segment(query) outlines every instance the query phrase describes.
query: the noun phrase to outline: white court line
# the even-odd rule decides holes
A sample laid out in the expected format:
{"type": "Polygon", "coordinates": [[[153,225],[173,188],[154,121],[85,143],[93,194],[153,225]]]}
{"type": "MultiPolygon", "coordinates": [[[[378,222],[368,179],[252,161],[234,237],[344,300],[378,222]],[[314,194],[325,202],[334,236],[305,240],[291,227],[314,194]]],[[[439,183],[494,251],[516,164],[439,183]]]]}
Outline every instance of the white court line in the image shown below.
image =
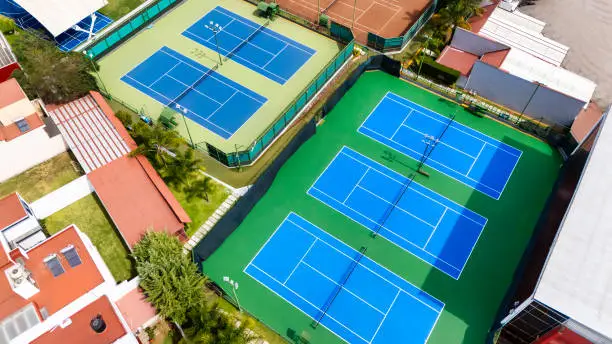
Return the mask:
{"type": "MultiPolygon", "coordinates": [[[[426,250],[426,248],[431,239],[437,230],[441,222],[446,214],[448,208],[446,208],[443,213],[440,217],[437,223],[430,234],[426,242],[423,246],[423,250],[426,250]]],[[[482,229],[481,230],[482,232],[482,229]]]]}
{"type": "Polygon", "coordinates": [[[342,286],[334,280],[318,270],[309,264],[305,262],[300,263],[305,265],[326,279],[333,283],[337,286],[340,286],[340,290],[344,290],[346,291],[360,301],[381,314],[385,314],[385,313],[372,305],[344,286],[342,286]]]}
{"type": "MultiPolygon", "coordinates": [[[[302,44],[295,41],[278,33],[273,30],[269,29],[271,31],[276,33],[277,35],[282,36],[282,38],[278,37],[265,31],[269,28],[265,28],[260,32],[275,39],[279,41],[292,46],[302,51],[308,55],[312,56],[315,53],[311,53],[303,49],[303,48],[291,43],[295,43],[302,44]]],[[[240,18],[232,16],[228,14],[218,10],[215,8],[213,10],[227,17],[234,19],[234,20],[252,28],[258,29],[260,26],[254,26],[247,22],[242,21],[240,18]]],[[[250,21],[255,24],[257,23],[250,21]]],[[[311,49],[313,48],[307,47],[311,49]]]]}
{"type": "MultiPolygon", "coordinates": [[[[194,92],[199,94],[207,98],[216,103],[221,107],[222,103],[221,103],[215,99],[201,92],[193,87],[193,83],[192,85],[189,85],[169,75],[166,76],[171,79],[172,79],[181,84],[187,87],[185,88],[188,89],[187,93],[191,92],[189,91],[194,91],[194,92]]],[[[181,91],[184,92],[185,90],[181,91]]]]}
{"type": "Polygon", "coordinates": [[[474,160],[470,166],[467,172],[466,171],[466,176],[468,176],[473,168],[475,164],[478,160],[484,149],[487,144],[485,142],[481,148],[474,160]]]}
{"type": "Polygon", "coordinates": [[[415,110],[411,109],[405,117],[402,122],[395,131],[391,137],[391,141],[392,140],[402,127],[403,126],[404,126],[406,121],[412,113],[415,110]]]}
{"type": "MultiPolygon", "coordinates": [[[[466,216],[461,212],[452,208],[451,208],[437,200],[411,187],[410,186],[410,190],[411,190],[436,203],[454,212],[459,215],[463,216],[468,219],[477,224],[481,225],[482,224],[466,216]]],[[[346,153],[342,153],[353,160],[373,170],[403,186],[405,182],[400,181],[377,169],[355,158],[346,153]]],[[[417,182],[411,182],[416,184],[423,188],[428,190],[437,196],[463,209],[468,210],[466,207],[459,204],[453,201],[448,198],[437,193],[425,187],[417,182]]],[[[353,150],[348,147],[343,146],[355,153],[367,159],[372,163],[380,166],[387,169],[396,174],[401,176],[402,175],[390,168],[381,165],[358,152],[353,150]]],[[[470,210],[470,212],[483,218],[482,216],[470,210]]]]}
{"type": "Polygon", "coordinates": [[[281,49],[265,64],[260,68],[265,69],[269,63],[270,63],[275,60],[278,56],[282,52],[287,48],[288,44],[285,44],[282,49],[281,49]]]}
{"type": "MultiPolygon", "coordinates": [[[[355,184],[350,192],[341,203],[344,204],[350,197],[354,191],[359,185],[359,184],[364,178],[370,169],[368,166],[366,170],[363,174],[359,180],[355,184]]],[[[337,201],[341,202],[338,200],[337,200],[337,201]]]]}
{"type": "MultiPolygon", "coordinates": [[[[325,243],[328,246],[370,272],[384,281],[396,288],[404,292],[412,297],[416,300],[420,302],[427,307],[438,313],[438,311],[426,303],[416,297],[402,288],[398,286],[394,283],[385,278],[361,263],[357,261],[352,257],[343,252],[323,239],[320,238],[315,235],[289,219],[286,220],[293,224],[307,233],[316,238],[321,242],[325,243]]],[[[422,290],[386,268],[365,256],[366,259],[369,260],[378,267],[382,268],[386,270],[397,277],[421,292],[423,292],[422,290]]],[[[329,233],[316,226],[307,220],[302,218],[306,222],[318,229],[324,232],[339,242],[345,245],[345,243],[329,233]]],[[[351,250],[356,252],[358,252],[351,247],[347,245],[351,250]]]]}
{"type": "MultiPolygon", "coordinates": [[[[372,219],[360,212],[347,205],[343,205],[343,206],[367,220],[392,234],[404,242],[425,253],[433,258],[446,264],[451,268],[459,272],[463,269],[459,268],[428,251],[423,249],[419,246],[393,231],[387,227],[379,224],[379,222],[372,219]]],[[[312,196],[323,204],[337,211],[354,222],[372,232],[375,231],[351,216],[346,214],[338,209],[316,197],[317,196],[312,196]]],[[[433,266],[433,264],[420,257],[406,248],[388,238],[384,235],[380,235],[393,244],[407,252],[415,256],[428,264],[433,266]]],[[[313,189],[332,199],[337,202],[333,197],[315,187],[310,188],[313,189]]],[[[444,273],[450,276],[446,271],[440,270],[444,273]]]]}
{"type": "Polygon", "coordinates": [[[222,103],[221,103],[219,107],[208,116],[207,119],[211,118],[214,114],[215,114],[229,102],[238,92],[236,90],[229,98],[222,103]]]}
{"type": "MultiPolygon", "coordinates": [[[[386,98],[406,107],[411,108],[421,113],[426,116],[443,124],[448,124],[441,120],[433,117],[423,112],[416,110],[416,108],[421,108],[425,109],[439,117],[449,120],[449,118],[438,113],[426,107],[416,103],[392,92],[387,92],[387,93],[386,98]],[[405,104],[397,100],[387,96],[389,93],[397,97],[414,105],[415,107],[410,106],[412,105],[405,104]]],[[[492,137],[472,128],[468,127],[460,122],[455,121],[451,124],[455,124],[468,130],[476,132],[481,135],[487,138],[500,144],[508,146],[522,153],[522,151],[516,148],[506,144],[492,137]]],[[[472,134],[457,127],[450,126],[454,129],[485,143],[490,143],[472,134]]],[[[515,154],[506,150],[501,147],[492,145],[493,146],[513,156],[518,157],[515,154]]]]}
{"type": "Polygon", "coordinates": [[[381,328],[385,321],[387,316],[390,312],[395,303],[401,292],[399,289],[393,300],[386,313],[385,313],[383,318],[372,337],[369,343],[372,343],[377,335],[380,329],[381,328]]]}
{"type": "Polygon", "coordinates": [[[304,254],[303,255],[293,269],[290,274],[285,280],[282,284],[284,287],[293,274],[297,269],[300,264],[301,263],[302,263],[304,258],[306,257],[318,240],[318,238],[315,238],[315,239],[304,254]]]}
{"type": "MultiPolygon", "coordinates": [[[[466,152],[459,149],[443,141],[438,137],[435,138],[438,140],[438,144],[441,144],[466,156],[472,159],[476,158],[466,152]]],[[[416,129],[408,125],[403,124],[399,127],[405,127],[415,132],[424,136],[427,135],[427,134],[416,129]]],[[[393,141],[398,142],[391,138],[389,139],[393,141]]],[[[419,112],[415,110],[415,112],[419,113],[421,112],[419,112]]]]}
{"type": "Polygon", "coordinates": [[[179,61],[178,60],[175,64],[175,65],[165,72],[154,81],[148,85],[151,86],[152,86],[160,80],[165,76],[169,74],[169,72],[173,70],[176,66],[180,65],[182,63],[179,61]]]}

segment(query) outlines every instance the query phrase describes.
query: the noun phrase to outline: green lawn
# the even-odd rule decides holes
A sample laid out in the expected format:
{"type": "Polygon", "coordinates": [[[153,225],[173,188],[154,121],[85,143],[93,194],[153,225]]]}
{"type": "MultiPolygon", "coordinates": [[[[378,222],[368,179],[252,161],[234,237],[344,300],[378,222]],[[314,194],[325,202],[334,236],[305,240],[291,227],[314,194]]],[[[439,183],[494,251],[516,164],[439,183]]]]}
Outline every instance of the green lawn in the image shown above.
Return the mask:
{"type": "Polygon", "coordinates": [[[77,178],[82,174],[77,162],[73,159],[69,153],[63,153],[55,157],[24,172],[4,182],[0,183],[0,198],[16,191],[25,199],[30,203],[77,178]]]}
{"type": "Polygon", "coordinates": [[[145,1],[143,0],[109,0],[107,5],[100,10],[101,13],[109,17],[114,20],[117,20],[137,7],[145,1]]]}
{"type": "Polygon", "coordinates": [[[117,282],[130,279],[136,275],[127,249],[124,245],[122,240],[116,230],[96,196],[92,194],[87,196],[54,214],[44,220],[44,225],[49,234],[53,234],[57,232],[71,224],[74,224],[90,238],[104,260],[117,282]]]}
{"type": "Polygon", "coordinates": [[[196,199],[188,200],[183,192],[172,187],[169,188],[190,217],[193,222],[187,225],[186,231],[188,236],[193,235],[198,228],[208,219],[219,206],[229,195],[229,191],[221,185],[215,183],[215,188],[209,195],[209,201],[202,199],[196,199]]]}
{"type": "Polygon", "coordinates": [[[514,272],[526,247],[559,172],[561,160],[555,149],[546,143],[487,117],[481,118],[472,115],[456,104],[383,72],[365,72],[318,127],[315,135],[302,145],[280,169],[271,187],[239,226],[202,265],[204,273],[224,288],[223,276],[230,276],[240,284],[240,302],[248,311],[282,336],[292,332],[306,335],[311,343],[342,343],[341,339],[320,325],[314,330],[311,326],[312,319],[243,272],[245,268],[279,225],[292,211],[354,248],[367,247],[367,256],[435,298],[446,304],[429,338],[429,343],[453,344],[458,343],[480,344],[484,342],[493,323],[499,307],[513,279],[514,272]],[[521,150],[523,153],[500,199],[496,200],[427,166],[428,177],[417,174],[415,182],[489,219],[459,279],[455,280],[436,268],[381,237],[373,239],[367,229],[307,194],[313,183],[343,146],[347,146],[405,176],[415,173],[418,162],[357,132],[358,128],[388,91],[393,92],[446,116],[457,113],[456,121],[521,150]]]}

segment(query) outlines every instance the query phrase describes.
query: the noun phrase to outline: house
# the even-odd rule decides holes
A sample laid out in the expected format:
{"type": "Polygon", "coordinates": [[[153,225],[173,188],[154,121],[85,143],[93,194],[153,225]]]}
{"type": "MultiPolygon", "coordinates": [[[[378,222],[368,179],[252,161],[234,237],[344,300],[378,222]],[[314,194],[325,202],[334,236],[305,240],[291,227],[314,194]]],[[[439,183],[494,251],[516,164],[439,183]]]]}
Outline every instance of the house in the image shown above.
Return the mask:
{"type": "Polygon", "coordinates": [[[61,136],[52,123],[44,118],[44,111],[40,101],[30,101],[16,80],[13,78],[0,83],[0,155],[5,163],[0,164],[0,182],[20,173],[61,153],[65,152],[67,148],[61,136]]]}
{"type": "Polygon", "coordinates": [[[483,16],[471,18],[471,30],[456,28],[450,43],[442,52],[436,62],[459,71],[461,75],[457,85],[493,101],[517,112],[550,124],[557,124],[569,127],[577,116],[588,107],[596,87],[594,82],[561,67],[569,48],[542,35],[545,23],[514,10],[516,1],[505,1],[502,6],[498,6],[499,0],[486,3],[483,16]]]}
{"type": "Polygon", "coordinates": [[[46,238],[39,223],[27,202],[16,192],[1,199],[0,200],[0,232],[3,238],[2,243],[7,245],[4,249],[8,251],[18,248],[27,250],[41,242],[46,238]]]}
{"type": "Polygon", "coordinates": [[[116,304],[118,287],[101,257],[87,236],[75,226],[71,225],[29,249],[18,247],[7,251],[8,244],[3,236],[0,236],[4,249],[0,251],[0,268],[4,273],[0,278],[0,343],[87,343],[91,344],[120,343],[139,343],[116,304]]]}
{"type": "Polygon", "coordinates": [[[12,73],[17,69],[20,69],[20,67],[15,56],[12,51],[10,46],[6,39],[0,31],[0,82],[4,82],[10,78],[12,73]]]}

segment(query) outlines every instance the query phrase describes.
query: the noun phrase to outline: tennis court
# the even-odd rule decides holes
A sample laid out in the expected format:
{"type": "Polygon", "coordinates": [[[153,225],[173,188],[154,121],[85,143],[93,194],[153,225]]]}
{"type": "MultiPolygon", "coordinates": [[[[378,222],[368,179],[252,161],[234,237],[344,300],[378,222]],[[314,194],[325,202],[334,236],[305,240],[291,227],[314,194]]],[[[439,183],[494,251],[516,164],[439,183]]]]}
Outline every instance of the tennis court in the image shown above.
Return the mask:
{"type": "Polygon", "coordinates": [[[310,195],[370,230],[409,252],[454,278],[458,279],[472,252],[486,223],[487,219],[455,203],[444,197],[347,147],[343,147],[308,191],[310,195]]]}
{"type": "Polygon", "coordinates": [[[428,145],[426,135],[434,138],[437,142],[425,164],[495,199],[500,198],[522,154],[520,150],[490,137],[393,93],[388,92],[357,131],[416,160],[421,159],[428,145]]]}
{"type": "Polygon", "coordinates": [[[425,343],[444,308],[444,304],[388,270],[308,221],[292,212],[284,220],[244,270],[247,274],[313,319],[313,326],[321,324],[348,343],[425,343]]]}
{"type": "Polygon", "coordinates": [[[285,84],[317,51],[275,32],[264,25],[260,25],[218,5],[182,33],[184,36],[212,50],[217,52],[217,44],[221,54],[270,79],[280,84],[285,84]],[[211,27],[211,23],[219,25],[219,32],[215,35],[207,26],[211,27]]]}
{"type": "Polygon", "coordinates": [[[156,100],[164,105],[180,111],[187,117],[225,139],[229,139],[268,99],[206,67],[174,50],[164,46],[123,76],[121,80],[156,100]]]}

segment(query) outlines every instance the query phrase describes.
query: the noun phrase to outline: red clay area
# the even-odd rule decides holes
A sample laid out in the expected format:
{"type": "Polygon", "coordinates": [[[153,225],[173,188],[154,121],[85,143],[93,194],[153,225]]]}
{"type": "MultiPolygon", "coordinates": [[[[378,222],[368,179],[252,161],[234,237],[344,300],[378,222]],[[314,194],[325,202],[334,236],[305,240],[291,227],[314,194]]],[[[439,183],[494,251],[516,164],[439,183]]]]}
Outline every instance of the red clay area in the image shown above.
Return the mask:
{"type": "Polygon", "coordinates": [[[278,0],[280,7],[289,12],[309,20],[316,22],[318,17],[317,13],[323,13],[327,15],[335,22],[351,28],[357,41],[366,44],[368,32],[387,38],[399,37],[409,29],[418,19],[431,2],[430,0],[340,0],[333,1],[326,0],[278,0]]]}

